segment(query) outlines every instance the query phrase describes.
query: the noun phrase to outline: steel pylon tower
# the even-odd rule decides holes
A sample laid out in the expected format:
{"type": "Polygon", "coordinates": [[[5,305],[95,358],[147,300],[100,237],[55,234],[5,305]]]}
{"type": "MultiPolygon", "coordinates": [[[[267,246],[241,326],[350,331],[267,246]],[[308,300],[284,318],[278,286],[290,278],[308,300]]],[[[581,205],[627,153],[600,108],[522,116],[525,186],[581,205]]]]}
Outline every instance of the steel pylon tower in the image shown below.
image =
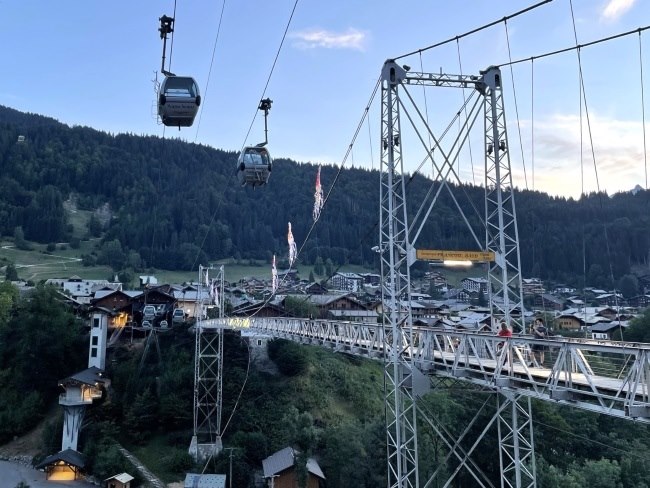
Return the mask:
{"type": "Polygon", "coordinates": [[[490,305],[494,319],[505,319],[508,324],[523,331],[525,327],[520,264],[520,254],[514,194],[506,126],[500,70],[494,66],[482,72],[484,94],[485,132],[485,199],[486,249],[495,253],[496,259],[490,265],[488,274],[490,305]]]}
{"type": "Polygon", "coordinates": [[[195,460],[204,460],[219,453],[222,449],[221,430],[223,362],[223,327],[214,325],[207,321],[207,309],[210,304],[216,305],[219,310],[219,317],[224,318],[224,267],[220,266],[217,278],[210,278],[210,272],[215,268],[199,266],[199,281],[197,295],[195,334],[195,366],[194,389],[194,427],[189,452],[195,460]]]}
{"type": "MultiPolygon", "coordinates": [[[[388,486],[399,488],[419,487],[416,392],[412,388],[418,379],[410,357],[413,341],[409,266],[415,261],[414,245],[442,189],[446,187],[451,191],[447,181],[453,176],[461,183],[453,164],[459,157],[463,144],[469,140],[469,134],[482,109],[484,121],[485,159],[485,239],[482,243],[472,228],[466,215],[462,215],[477,244],[483,251],[494,251],[495,259],[488,269],[488,290],[494,326],[499,319],[505,319],[510,325],[523,324],[523,307],[518,234],[508,147],[500,70],[496,67],[489,67],[476,76],[408,72],[409,68],[399,66],[392,60],[387,60],[382,70],[380,221],[379,246],[382,280],[382,298],[384,306],[386,407],[388,476],[388,486]],[[467,88],[472,86],[475,90],[460,108],[465,110],[465,120],[449,151],[445,152],[407,89],[408,85],[467,88]],[[404,112],[426,150],[440,184],[437,192],[431,187],[413,221],[414,238],[410,240],[407,220],[405,175],[403,169],[403,138],[399,111],[404,112]],[[427,128],[425,136],[415,127],[417,119],[427,128]],[[415,106],[415,114],[409,113],[404,105],[409,101],[415,106]],[[433,156],[434,148],[442,157],[442,162],[436,161],[433,156]],[[400,91],[405,92],[404,100],[400,99],[400,91]]],[[[504,396],[494,418],[498,424],[502,487],[535,487],[535,465],[524,463],[534,458],[530,404],[522,405],[518,399],[504,396]],[[509,416],[502,413],[502,409],[512,404],[509,416]]],[[[452,193],[453,201],[462,214],[462,210],[452,193]]],[[[474,469],[469,463],[462,463],[468,469],[474,469]]]]}
{"type": "Polygon", "coordinates": [[[410,273],[407,258],[410,249],[405,200],[399,109],[398,87],[405,75],[405,70],[393,63],[386,63],[382,72],[381,171],[380,196],[380,232],[379,236],[382,283],[382,301],[385,307],[384,326],[386,340],[385,357],[385,400],[387,419],[388,486],[402,488],[419,487],[418,472],[416,406],[412,391],[412,370],[408,352],[413,338],[410,308],[410,273]]]}

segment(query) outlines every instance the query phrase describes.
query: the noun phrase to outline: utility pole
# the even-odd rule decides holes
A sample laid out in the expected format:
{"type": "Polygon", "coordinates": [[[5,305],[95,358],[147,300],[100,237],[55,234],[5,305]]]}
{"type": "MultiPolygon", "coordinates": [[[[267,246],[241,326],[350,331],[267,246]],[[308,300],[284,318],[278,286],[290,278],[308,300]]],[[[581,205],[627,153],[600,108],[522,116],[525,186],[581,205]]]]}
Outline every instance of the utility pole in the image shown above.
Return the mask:
{"type": "Polygon", "coordinates": [[[235,448],[229,447],[231,448],[224,448],[224,450],[228,450],[230,451],[229,456],[229,488],[232,488],[232,466],[233,450],[237,448],[235,448]]]}

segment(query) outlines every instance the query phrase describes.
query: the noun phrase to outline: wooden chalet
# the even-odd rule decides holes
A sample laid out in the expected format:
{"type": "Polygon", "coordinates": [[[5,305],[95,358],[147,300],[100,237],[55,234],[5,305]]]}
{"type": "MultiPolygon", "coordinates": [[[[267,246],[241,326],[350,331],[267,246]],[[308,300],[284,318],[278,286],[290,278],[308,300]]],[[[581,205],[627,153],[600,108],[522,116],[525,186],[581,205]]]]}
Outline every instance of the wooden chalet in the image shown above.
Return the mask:
{"type": "MultiPolygon", "coordinates": [[[[298,453],[292,447],[287,447],[273,454],[262,461],[264,478],[267,482],[266,486],[276,488],[297,488],[299,487],[295,464],[295,461],[298,453]]],[[[307,482],[305,486],[308,488],[319,488],[326,479],[320,467],[315,459],[309,458],[307,461],[307,482]]]]}
{"type": "Polygon", "coordinates": [[[56,454],[46,457],[42,462],[35,466],[36,469],[44,469],[46,476],[46,480],[55,481],[67,481],[83,479],[83,470],[85,466],[85,459],[82,454],[72,449],[67,449],[56,454]]]}

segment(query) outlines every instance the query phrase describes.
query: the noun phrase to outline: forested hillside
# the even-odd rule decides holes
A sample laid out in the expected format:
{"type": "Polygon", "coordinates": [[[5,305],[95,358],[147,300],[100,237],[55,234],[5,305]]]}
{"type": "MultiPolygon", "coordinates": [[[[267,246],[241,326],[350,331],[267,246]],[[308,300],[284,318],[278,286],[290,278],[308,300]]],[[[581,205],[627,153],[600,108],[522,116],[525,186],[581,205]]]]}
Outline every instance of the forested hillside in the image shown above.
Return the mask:
{"type": "MultiPolygon", "coordinates": [[[[286,159],[276,158],[269,185],[256,190],[238,187],[235,175],[236,153],[189,143],[176,139],[124,134],[112,135],[84,127],[70,127],[48,118],[0,107],[0,235],[12,238],[20,227],[26,239],[44,243],[68,241],[72,230],[63,203],[72,198],[79,209],[96,210],[108,204],[111,219],[92,231],[101,234],[105,252],[89,258],[111,265],[117,271],[150,267],[188,270],[200,262],[228,257],[270,259],[273,253],[285,256],[287,224],[290,220],[299,248],[310,230],[316,162],[302,164],[286,159]],[[25,136],[25,143],[17,143],[19,134],[25,136]]],[[[650,191],[609,196],[594,194],[577,201],[525,190],[516,192],[523,274],[578,284],[584,276],[590,285],[607,286],[612,275],[616,279],[630,272],[631,266],[647,266],[650,242],[650,191]]],[[[345,167],[339,177],[319,221],[299,258],[305,264],[313,264],[318,256],[338,264],[348,263],[372,265],[376,255],[370,250],[377,242],[379,172],[345,167]]],[[[450,249],[476,249],[448,193],[444,191],[418,243],[418,247],[450,249]]],[[[479,239],[484,235],[477,224],[483,212],[484,190],[478,186],[467,185],[457,192],[459,203],[475,226],[479,239]]],[[[408,183],[409,202],[412,209],[422,200],[431,182],[419,175],[408,183]]],[[[322,181],[326,194],[337,176],[337,167],[323,166],[322,181]]]]}

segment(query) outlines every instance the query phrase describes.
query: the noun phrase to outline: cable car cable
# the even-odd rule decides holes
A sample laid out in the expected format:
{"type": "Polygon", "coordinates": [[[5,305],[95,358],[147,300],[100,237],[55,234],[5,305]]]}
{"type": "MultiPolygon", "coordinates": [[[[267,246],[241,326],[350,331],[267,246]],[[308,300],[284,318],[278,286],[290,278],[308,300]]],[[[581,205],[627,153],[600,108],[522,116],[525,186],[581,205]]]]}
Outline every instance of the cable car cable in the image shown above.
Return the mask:
{"type": "MultiPolygon", "coordinates": [[[[292,10],[287,23],[279,46],[274,59],[273,63],[263,90],[261,95],[260,100],[264,99],[266,95],[266,91],[268,87],[281,51],[292,20],[299,0],[295,0],[292,10]]],[[[245,146],[257,116],[258,110],[256,110],[253,117],[245,137],[244,142],[241,147],[242,151],[245,146]]]]}
{"type": "Polygon", "coordinates": [[[205,105],[205,101],[207,98],[208,89],[215,56],[216,50],[218,43],[226,1],[227,0],[223,0],[222,5],[221,11],[218,24],[217,31],[213,47],[211,59],[207,78],[203,92],[203,102],[200,109],[194,141],[196,143],[202,118],[202,113],[204,109],[205,105]]]}

